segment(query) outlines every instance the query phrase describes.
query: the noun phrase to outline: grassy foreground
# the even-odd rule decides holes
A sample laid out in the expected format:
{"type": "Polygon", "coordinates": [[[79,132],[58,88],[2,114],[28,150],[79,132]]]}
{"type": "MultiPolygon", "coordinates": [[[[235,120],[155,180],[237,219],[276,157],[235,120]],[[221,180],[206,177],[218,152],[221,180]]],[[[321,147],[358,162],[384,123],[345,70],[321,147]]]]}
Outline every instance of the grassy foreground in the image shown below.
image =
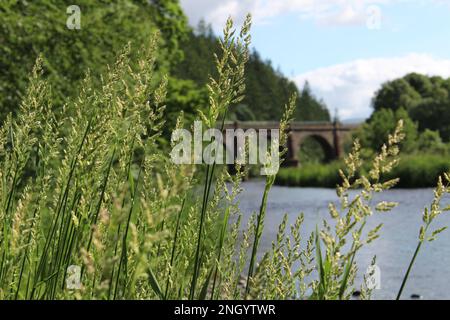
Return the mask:
{"type": "MultiPolygon", "coordinates": [[[[450,171],[450,159],[442,155],[422,154],[424,155],[410,155],[402,156],[398,165],[384,176],[389,179],[396,178],[400,179],[396,186],[399,188],[417,188],[434,187],[439,177],[444,173],[450,171]]],[[[276,184],[286,186],[315,187],[334,188],[342,181],[338,170],[344,168],[345,164],[339,160],[328,164],[307,164],[299,168],[281,168],[277,176],[276,184]]],[[[361,171],[367,173],[368,169],[366,164],[361,169],[361,171]]]]}
{"type": "MultiPolygon", "coordinates": [[[[354,258],[363,246],[377,239],[382,224],[371,230],[365,230],[367,220],[374,214],[391,210],[396,204],[382,201],[372,208],[372,195],[392,187],[399,181],[385,178],[398,163],[399,144],[404,138],[401,121],[364,174],[358,174],[363,166],[357,141],[346,159],[337,188],[340,206],[329,205],[331,224],[325,222],[309,235],[301,234],[302,214],[291,227],[287,225],[287,215],[281,221],[278,234],[271,249],[259,258],[259,244],[264,228],[268,196],[276,177],[273,173],[266,176],[266,187],[259,200],[260,209],[252,215],[246,228],[241,228],[242,217],[237,200],[246,171],[238,166],[234,176],[217,165],[174,165],[169,156],[170,147],[161,139],[168,80],[156,81],[154,77],[157,36],[136,54],[129,45],[103,78],[101,90],[93,90],[88,72],[78,99],[70,102],[61,110],[54,110],[48,93],[51,85],[42,76],[41,58],[36,63],[18,118],[9,117],[0,130],[0,299],[323,299],[349,299],[354,289],[354,281],[358,268],[354,258]],[[350,188],[359,190],[357,196],[349,195],[350,188]],[[135,55],[140,57],[138,61],[130,61],[135,55]]],[[[211,78],[208,88],[210,97],[208,112],[200,116],[207,129],[223,123],[229,108],[241,101],[244,91],[244,73],[249,54],[249,16],[239,33],[234,32],[232,20],[228,20],[216,62],[218,78],[211,78]]],[[[441,208],[441,197],[450,191],[448,184],[450,177],[446,175],[438,181],[433,202],[424,213],[418,244],[398,294],[399,298],[423,242],[433,240],[443,229],[431,230],[433,220],[448,208],[441,208]]],[[[295,105],[294,97],[287,103],[280,125],[280,145],[285,146],[287,130],[295,105]]],[[[371,288],[362,283],[362,298],[370,298],[371,288]]],[[[183,128],[183,118],[180,114],[176,128],[183,128]]],[[[281,147],[280,156],[284,155],[286,148],[281,147]]]]}

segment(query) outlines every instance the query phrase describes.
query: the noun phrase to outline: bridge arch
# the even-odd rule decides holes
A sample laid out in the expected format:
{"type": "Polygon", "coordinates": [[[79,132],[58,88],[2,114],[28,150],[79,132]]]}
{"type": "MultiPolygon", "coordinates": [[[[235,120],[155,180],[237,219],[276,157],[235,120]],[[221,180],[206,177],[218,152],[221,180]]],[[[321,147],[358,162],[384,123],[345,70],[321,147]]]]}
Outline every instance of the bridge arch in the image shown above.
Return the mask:
{"type": "Polygon", "coordinates": [[[336,147],[336,135],[332,130],[328,131],[308,131],[291,131],[289,137],[289,149],[290,151],[288,157],[292,163],[292,165],[301,165],[300,161],[299,156],[301,152],[301,148],[307,139],[312,139],[318,143],[323,150],[326,162],[330,161],[338,157],[339,153],[336,147]]]}
{"type": "Polygon", "coordinates": [[[322,153],[323,159],[319,159],[325,162],[329,162],[336,158],[336,153],[334,147],[327,138],[322,135],[320,135],[313,133],[303,137],[299,143],[301,144],[296,148],[298,151],[297,156],[301,163],[301,161],[303,152],[307,152],[304,147],[308,147],[308,142],[311,146],[311,142],[320,147],[322,153]]]}

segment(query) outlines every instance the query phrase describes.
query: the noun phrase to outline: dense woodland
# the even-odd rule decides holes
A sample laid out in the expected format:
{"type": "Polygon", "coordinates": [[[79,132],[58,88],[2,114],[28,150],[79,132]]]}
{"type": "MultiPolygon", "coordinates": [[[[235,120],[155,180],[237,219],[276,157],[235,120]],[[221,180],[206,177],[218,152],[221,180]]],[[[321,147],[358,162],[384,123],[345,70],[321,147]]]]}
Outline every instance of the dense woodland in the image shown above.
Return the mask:
{"type": "MultiPolygon", "coordinates": [[[[207,95],[206,84],[210,75],[214,76],[215,70],[213,55],[218,49],[219,37],[212,32],[211,27],[202,22],[197,27],[191,28],[177,0],[155,1],[116,1],[112,4],[82,0],[77,3],[81,9],[81,29],[68,32],[65,24],[67,17],[64,4],[54,5],[55,1],[45,0],[38,3],[22,1],[2,2],[0,7],[3,17],[0,27],[0,38],[3,42],[0,48],[0,90],[1,120],[12,110],[14,114],[27,85],[29,73],[39,53],[43,55],[46,75],[54,85],[53,91],[55,108],[61,108],[69,99],[77,94],[86,69],[89,68],[95,83],[99,84],[99,76],[114,62],[114,58],[128,42],[138,46],[145,44],[150,35],[157,30],[161,31],[160,56],[157,63],[159,75],[169,75],[169,85],[167,107],[168,127],[172,127],[179,112],[183,110],[188,120],[196,115],[196,110],[205,108],[207,104],[207,95]]],[[[299,90],[294,83],[274,68],[270,61],[263,60],[257,51],[253,49],[246,71],[246,97],[241,103],[230,110],[228,118],[232,120],[279,120],[283,106],[288,100],[291,93],[299,90]]],[[[326,106],[312,95],[307,83],[299,96],[294,117],[298,120],[311,121],[311,120],[328,121],[330,117],[326,106]]]]}

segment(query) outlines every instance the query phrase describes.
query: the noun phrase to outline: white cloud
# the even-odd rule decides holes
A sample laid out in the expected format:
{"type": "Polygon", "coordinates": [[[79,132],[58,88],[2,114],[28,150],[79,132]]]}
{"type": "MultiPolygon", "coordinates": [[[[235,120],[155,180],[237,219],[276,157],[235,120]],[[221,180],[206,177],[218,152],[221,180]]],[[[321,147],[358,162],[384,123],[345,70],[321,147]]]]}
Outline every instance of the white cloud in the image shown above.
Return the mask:
{"type": "Polygon", "coordinates": [[[191,25],[197,25],[200,20],[203,19],[212,24],[216,31],[219,31],[225,24],[226,19],[230,16],[238,23],[242,22],[248,12],[253,12],[255,8],[255,3],[259,1],[247,0],[180,0],[181,5],[189,19],[191,25]]]}
{"type": "Polygon", "coordinates": [[[373,12],[367,11],[372,7],[379,7],[382,19],[384,6],[389,4],[410,2],[422,6],[437,5],[449,7],[449,0],[181,0],[181,5],[189,18],[192,25],[196,25],[203,17],[207,22],[211,23],[216,31],[220,31],[228,16],[232,16],[237,23],[242,22],[248,12],[252,13],[254,23],[265,23],[278,16],[285,14],[293,14],[304,20],[312,20],[321,25],[331,26],[348,25],[356,25],[365,26],[370,19],[373,18],[373,12]]]}
{"type": "Polygon", "coordinates": [[[190,20],[191,24],[196,25],[200,19],[204,18],[207,22],[212,23],[213,27],[217,30],[221,29],[227,17],[231,15],[237,22],[241,22],[248,12],[252,13],[254,22],[257,23],[263,23],[268,21],[272,18],[288,13],[297,15],[302,19],[311,19],[319,24],[328,25],[364,25],[368,18],[367,8],[371,5],[381,5],[396,1],[406,1],[404,0],[181,0],[181,4],[190,20]]]}
{"type": "Polygon", "coordinates": [[[340,117],[343,119],[368,117],[371,112],[370,103],[374,93],[380,86],[384,82],[398,78],[412,72],[416,72],[429,75],[439,75],[445,77],[450,77],[450,60],[436,58],[428,54],[412,53],[402,57],[367,59],[362,59],[329,67],[317,69],[297,76],[293,79],[298,85],[301,88],[306,80],[308,80],[314,93],[319,97],[323,98],[325,102],[332,112],[337,109],[340,117]]]}

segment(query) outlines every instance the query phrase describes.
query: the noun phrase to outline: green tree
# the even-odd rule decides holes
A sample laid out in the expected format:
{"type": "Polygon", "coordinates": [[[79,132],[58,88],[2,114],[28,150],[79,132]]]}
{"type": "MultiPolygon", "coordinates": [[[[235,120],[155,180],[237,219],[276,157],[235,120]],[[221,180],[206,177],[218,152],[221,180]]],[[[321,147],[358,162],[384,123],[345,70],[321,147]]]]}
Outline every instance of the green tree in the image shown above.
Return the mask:
{"type": "Polygon", "coordinates": [[[205,86],[208,82],[210,75],[214,76],[216,71],[213,56],[219,49],[219,43],[218,38],[214,36],[211,26],[206,24],[204,21],[201,21],[195,30],[191,28],[181,45],[183,52],[183,59],[174,65],[172,69],[172,75],[177,78],[193,80],[198,86],[205,86]]]}
{"type": "Polygon", "coordinates": [[[402,78],[387,82],[377,91],[373,100],[373,106],[375,111],[374,115],[379,111],[383,109],[389,109],[396,110],[403,108],[407,111],[410,118],[418,123],[419,132],[423,132],[427,129],[438,131],[444,141],[450,141],[450,79],[446,79],[436,76],[431,77],[415,73],[411,73],[402,78]]]}
{"type": "Polygon", "coordinates": [[[435,99],[429,98],[425,99],[414,108],[411,112],[411,117],[419,123],[419,129],[424,130],[429,129],[438,131],[440,135],[444,141],[450,141],[450,99],[435,99]]]}
{"type": "Polygon", "coordinates": [[[447,151],[447,147],[446,146],[443,142],[440,136],[439,132],[430,130],[429,129],[425,129],[425,131],[421,133],[418,139],[417,146],[418,151],[428,153],[436,153],[441,154],[446,152],[447,151]]]}
{"type": "Polygon", "coordinates": [[[300,147],[298,158],[301,165],[313,163],[324,163],[328,160],[328,156],[322,145],[313,137],[307,137],[303,142],[300,147]]]}
{"type": "Polygon", "coordinates": [[[380,90],[376,92],[375,97],[373,100],[373,105],[375,112],[386,108],[396,110],[403,108],[409,111],[416,103],[420,102],[421,98],[420,94],[414,89],[406,79],[399,79],[383,84],[380,90]]]}
{"type": "Polygon", "coordinates": [[[434,86],[430,78],[424,75],[423,75],[416,73],[410,73],[404,77],[404,80],[419,94],[421,98],[427,97],[431,97],[433,93],[433,90],[434,86]]]}
{"type": "Polygon", "coordinates": [[[379,150],[386,140],[387,141],[388,136],[396,127],[397,122],[401,119],[404,121],[404,131],[406,137],[401,146],[403,152],[410,153],[417,149],[418,125],[409,116],[405,109],[401,108],[395,111],[391,109],[382,109],[373,113],[372,117],[358,129],[356,136],[360,139],[363,146],[373,151],[379,150]]]}
{"type": "Polygon", "coordinates": [[[208,103],[208,90],[204,87],[199,87],[193,80],[183,80],[171,77],[170,76],[168,83],[168,87],[166,103],[166,124],[163,129],[165,137],[169,138],[172,130],[175,127],[176,121],[181,111],[184,113],[184,120],[188,123],[192,122],[196,114],[197,110],[204,110],[208,103]]]}
{"type": "Polygon", "coordinates": [[[318,100],[313,94],[308,81],[306,81],[304,85],[298,100],[295,115],[296,120],[309,121],[330,121],[330,115],[328,110],[325,104],[322,100],[318,100]]]}
{"type": "Polygon", "coordinates": [[[152,14],[156,25],[162,34],[165,42],[165,46],[168,50],[169,54],[168,59],[173,62],[176,62],[182,59],[183,53],[179,47],[181,42],[185,41],[187,37],[188,25],[187,19],[179,3],[179,0],[158,0],[142,1],[143,3],[150,2],[156,14],[152,14]]]}
{"type": "Polygon", "coordinates": [[[253,121],[257,120],[257,117],[249,107],[249,106],[244,104],[240,104],[236,106],[231,110],[229,110],[228,116],[229,120],[236,121],[253,121]]]}
{"type": "Polygon", "coordinates": [[[169,71],[169,61],[181,56],[178,43],[186,29],[186,20],[176,0],[153,1],[141,0],[128,0],[102,1],[80,0],[75,2],[81,8],[81,30],[69,30],[65,24],[69,16],[66,12],[68,5],[65,1],[55,0],[27,1],[23,0],[5,0],[0,2],[0,71],[0,122],[9,111],[15,112],[28,81],[28,75],[38,55],[42,54],[44,58],[45,77],[52,83],[53,104],[60,106],[77,94],[79,80],[83,78],[85,70],[89,69],[93,78],[99,82],[99,75],[104,73],[108,64],[113,64],[116,56],[124,47],[130,41],[139,46],[147,43],[153,33],[160,27],[162,34],[160,56],[158,66],[159,70],[169,71]]]}

